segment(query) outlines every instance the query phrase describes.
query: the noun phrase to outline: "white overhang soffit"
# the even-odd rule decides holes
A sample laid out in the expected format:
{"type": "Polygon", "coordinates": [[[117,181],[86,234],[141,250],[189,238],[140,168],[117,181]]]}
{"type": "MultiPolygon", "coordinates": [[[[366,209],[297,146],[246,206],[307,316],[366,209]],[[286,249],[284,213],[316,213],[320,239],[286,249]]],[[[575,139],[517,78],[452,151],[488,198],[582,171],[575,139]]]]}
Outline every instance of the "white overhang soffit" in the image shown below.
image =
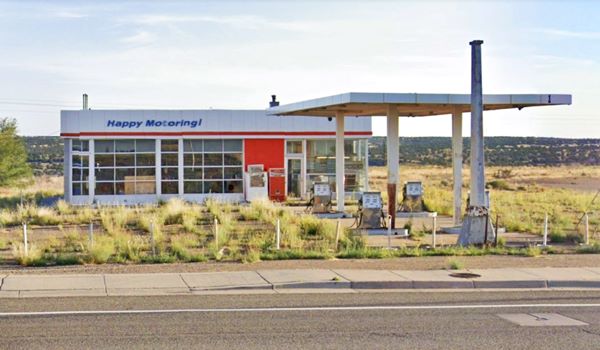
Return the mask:
{"type": "MultiPolygon", "coordinates": [[[[313,116],[334,117],[338,111],[348,116],[385,116],[387,112],[387,107],[391,104],[396,106],[400,116],[418,117],[451,114],[458,108],[463,112],[469,112],[471,107],[470,102],[471,94],[431,94],[409,93],[359,93],[352,92],[287,104],[267,109],[267,114],[286,116],[313,116]]],[[[493,110],[558,105],[571,105],[572,95],[564,94],[485,94],[483,98],[484,110],[493,110]]]]}

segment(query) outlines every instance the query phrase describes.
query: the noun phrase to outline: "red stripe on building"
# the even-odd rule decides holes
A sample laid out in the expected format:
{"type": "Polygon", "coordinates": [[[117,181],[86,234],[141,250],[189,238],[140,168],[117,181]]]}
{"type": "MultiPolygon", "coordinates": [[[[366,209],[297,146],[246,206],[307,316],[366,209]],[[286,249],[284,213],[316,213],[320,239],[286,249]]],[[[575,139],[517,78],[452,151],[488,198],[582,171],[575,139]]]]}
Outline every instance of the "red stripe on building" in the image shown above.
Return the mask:
{"type": "MultiPolygon", "coordinates": [[[[273,132],[91,132],[69,133],[61,133],[61,137],[101,136],[179,136],[335,136],[335,132],[282,132],[277,131],[273,132]]],[[[348,131],[343,134],[346,136],[372,136],[372,132],[352,131],[348,131]]]]}

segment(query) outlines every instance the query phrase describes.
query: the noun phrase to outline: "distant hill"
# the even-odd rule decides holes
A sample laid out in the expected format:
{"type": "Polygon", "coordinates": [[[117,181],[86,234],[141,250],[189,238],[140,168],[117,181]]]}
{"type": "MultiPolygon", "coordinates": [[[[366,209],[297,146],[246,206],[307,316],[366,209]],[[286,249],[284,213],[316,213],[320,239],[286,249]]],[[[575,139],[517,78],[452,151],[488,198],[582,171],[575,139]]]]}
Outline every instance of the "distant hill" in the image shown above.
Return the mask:
{"type": "MultiPolygon", "coordinates": [[[[485,137],[485,154],[487,164],[503,166],[516,165],[530,165],[534,166],[575,164],[600,165],[600,139],[570,139],[526,137],[485,137]]],[[[442,165],[449,166],[451,162],[451,139],[447,137],[401,137],[400,142],[400,162],[425,165],[442,165]]],[[[46,174],[51,175],[62,175],[63,167],[63,141],[57,136],[29,136],[24,138],[29,154],[29,159],[36,175],[46,174]]],[[[369,165],[386,165],[386,137],[372,137],[369,142],[369,165]]],[[[470,138],[463,138],[464,159],[468,162],[470,138]]]]}

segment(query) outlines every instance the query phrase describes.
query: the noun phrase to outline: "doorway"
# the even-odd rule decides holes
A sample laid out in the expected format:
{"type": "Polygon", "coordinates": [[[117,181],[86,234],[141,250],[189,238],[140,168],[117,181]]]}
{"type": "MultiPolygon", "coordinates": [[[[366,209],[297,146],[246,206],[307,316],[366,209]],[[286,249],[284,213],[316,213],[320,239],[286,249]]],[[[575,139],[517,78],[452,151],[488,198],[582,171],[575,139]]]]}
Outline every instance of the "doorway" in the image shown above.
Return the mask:
{"type": "Polygon", "coordinates": [[[301,196],[302,187],[301,182],[302,178],[301,174],[302,174],[301,168],[302,160],[300,159],[289,158],[287,161],[287,197],[296,198],[300,198],[301,196]]]}

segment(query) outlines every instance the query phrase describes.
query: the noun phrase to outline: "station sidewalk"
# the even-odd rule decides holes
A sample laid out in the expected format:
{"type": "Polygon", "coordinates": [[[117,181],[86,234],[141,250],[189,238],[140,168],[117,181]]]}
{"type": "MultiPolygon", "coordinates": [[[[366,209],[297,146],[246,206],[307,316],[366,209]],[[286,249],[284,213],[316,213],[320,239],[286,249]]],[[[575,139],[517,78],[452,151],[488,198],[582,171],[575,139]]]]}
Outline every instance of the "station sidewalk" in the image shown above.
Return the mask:
{"type": "Polygon", "coordinates": [[[600,268],[517,268],[458,270],[364,270],[324,269],[268,270],[224,272],[122,274],[99,274],[27,275],[9,274],[0,275],[0,298],[92,296],[189,295],[214,294],[285,293],[322,293],[343,292],[350,293],[376,291],[394,291],[456,289],[470,290],[483,289],[553,289],[562,288],[577,289],[600,288],[600,268]]]}

